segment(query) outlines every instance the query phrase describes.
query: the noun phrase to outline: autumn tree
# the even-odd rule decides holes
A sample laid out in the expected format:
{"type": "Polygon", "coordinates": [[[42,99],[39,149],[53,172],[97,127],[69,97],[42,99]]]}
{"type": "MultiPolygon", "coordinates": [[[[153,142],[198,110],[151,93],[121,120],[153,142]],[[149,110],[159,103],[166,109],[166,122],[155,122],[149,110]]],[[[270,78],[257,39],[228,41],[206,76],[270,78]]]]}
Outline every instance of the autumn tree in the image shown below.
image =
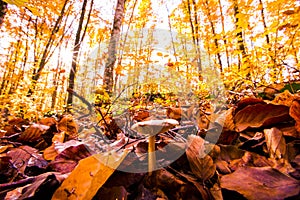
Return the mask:
{"type": "Polygon", "coordinates": [[[120,36],[120,29],[121,31],[122,22],[124,14],[124,10],[125,0],[118,0],[117,3],[114,16],[113,26],[111,32],[111,36],[108,49],[108,58],[106,62],[105,67],[103,79],[103,84],[106,88],[107,92],[110,94],[112,94],[114,83],[114,67],[116,60],[117,49],[118,43],[120,36]]]}
{"type": "Polygon", "coordinates": [[[88,0],[84,0],[82,5],[80,19],[79,18],[79,23],[77,29],[75,41],[73,49],[72,64],[69,75],[69,87],[68,85],[69,93],[67,103],[69,106],[72,105],[73,99],[73,92],[75,84],[75,78],[77,70],[79,50],[80,50],[81,44],[85,36],[87,27],[89,22],[90,17],[92,10],[93,4],[93,0],[91,2],[90,8],[87,19],[85,27],[85,29],[83,24],[88,0]]]}

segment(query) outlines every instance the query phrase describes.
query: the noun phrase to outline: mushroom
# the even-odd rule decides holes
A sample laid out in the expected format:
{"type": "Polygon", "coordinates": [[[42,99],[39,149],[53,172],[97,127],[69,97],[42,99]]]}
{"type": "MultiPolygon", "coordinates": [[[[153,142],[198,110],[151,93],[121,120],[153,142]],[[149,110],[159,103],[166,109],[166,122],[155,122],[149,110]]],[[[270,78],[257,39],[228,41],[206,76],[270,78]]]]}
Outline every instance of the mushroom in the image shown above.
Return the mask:
{"type": "Polygon", "coordinates": [[[131,127],[131,129],[144,135],[145,135],[149,136],[148,149],[148,171],[149,173],[155,170],[156,166],[155,146],[155,135],[161,133],[163,133],[167,131],[171,128],[177,125],[179,125],[178,121],[177,121],[173,119],[165,119],[163,120],[151,120],[139,122],[135,124],[131,127]]]}

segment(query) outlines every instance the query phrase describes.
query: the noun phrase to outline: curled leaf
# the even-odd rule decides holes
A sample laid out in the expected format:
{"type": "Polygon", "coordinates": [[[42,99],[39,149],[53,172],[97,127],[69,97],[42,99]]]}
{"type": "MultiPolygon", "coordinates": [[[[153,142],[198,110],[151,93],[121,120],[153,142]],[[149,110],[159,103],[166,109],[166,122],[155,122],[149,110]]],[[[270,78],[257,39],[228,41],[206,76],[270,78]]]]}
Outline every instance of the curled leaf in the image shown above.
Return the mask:
{"type": "Polygon", "coordinates": [[[199,178],[204,181],[205,181],[212,177],[214,174],[216,170],[216,166],[213,161],[213,160],[210,156],[205,153],[204,141],[201,137],[197,136],[189,136],[188,139],[188,147],[186,151],[186,153],[189,163],[191,169],[195,176],[199,178]]]}
{"type": "Polygon", "coordinates": [[[279,159],[284,157],[286,153],[286,145],[285,140],[282,133],[279,129],[275,128],[270,128],[272,129],[265,129],[264,132],[266,140],[267,148],[269,152],[271,158],[279,158],[279,159]]]}
{"type": "Polygon", "coordinates": [[[257,104],[253,105],[250,105],[246,107],[238,112],[236,114],[234,117],[234,121],[236,126],[236,130],[237,132],[241,132],[247,129],[248,128],[258,128],[268,126],[282,122],[290,121],[292,119],[289,115],[289,107],[283,105],[265,104],[257,104]]]}

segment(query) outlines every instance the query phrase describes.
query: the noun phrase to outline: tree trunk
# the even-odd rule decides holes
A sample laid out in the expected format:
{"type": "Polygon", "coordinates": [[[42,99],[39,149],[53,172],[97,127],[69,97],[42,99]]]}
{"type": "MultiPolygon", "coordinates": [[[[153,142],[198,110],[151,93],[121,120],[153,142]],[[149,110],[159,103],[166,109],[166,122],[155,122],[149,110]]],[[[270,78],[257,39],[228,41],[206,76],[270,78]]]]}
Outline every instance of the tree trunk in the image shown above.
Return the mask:
{"type": "Polygon", "coordinates": [[[221,56],[219,52],[220,48],[219,49],[218,39],[216,37],[216,29],[212,19],[209,7],[209,3],[208,0],[206,0],[205,3],[205,9],[206,7],[208,17],[212,32],[214,39],[215,37],[214,42],[215,48],[217,51],[217,55],[216,55],[218,60],[220,72],[224,71],[223,70],[221,56]]]}
{"type": "Polygon", "coordinates": [[[0,26],[1,26],[4,20],[5,15],[7,10],[7,3],[1,0],[0,1],[0,26]]]}
{"type": "Polygon", "coordinates": [[[239,59],[239,68],[240,70],[240,65],[244,63],[244,61],[247,56],[244,43],[243,37],[243,33],[241,27],[239,25],[239,20],[238,16],[240,12],[239,9],[237,0],[234,0],[234,11],[235,23],[237,31],[236,38],[237,36],[238,43],[238,47],[241,52],[241,59],[239,59]]]}
{"type": "Polygon", "coordinates": [[[114,72],[113,74],[114,69],[114,65],[116,61],[117,46],[120,37],[120,33],[122,22],[124,15],[124,8],[125,0],[118,0],[115,12],[113,26],[109,45],[108,50],[108,58],[106,62],[105,67],[103,79],[103,84],[106,89],[109,95],[113,95],[112,94],[114,83],[114,72]]]}
{"type": "Polygon", "coordinates": [[[221,0],[218,0],[218,1],[220,8],[221,21],[222,25],[222,35],[225,48],[226,53],[227,67],[228,68],[230,67],[229,58],[229,54],[228,49],[226,36],[223,34],[225,34],[225,30],[224,17],[223,11],[222,7],[221,0]]]}
{"type": "MultiPolygon", "coordinates": [[[[75,78],[77,70],[77,66],[78,56],[81,45],[81,35],[85,13],[86,10],[87,0],[84,0],[81,11],[81,15],[79,20],[79,24],[77,29],[75,41],[73,51],[72,62],[72,66],[69,75],[69,84],[68,88],[71,91],[74,91],[75,78]]],[[[72,106],[73,100],[73,93],[71,92],[69,92],[68,96],[67,103],[68,106],[72,106]]]]}

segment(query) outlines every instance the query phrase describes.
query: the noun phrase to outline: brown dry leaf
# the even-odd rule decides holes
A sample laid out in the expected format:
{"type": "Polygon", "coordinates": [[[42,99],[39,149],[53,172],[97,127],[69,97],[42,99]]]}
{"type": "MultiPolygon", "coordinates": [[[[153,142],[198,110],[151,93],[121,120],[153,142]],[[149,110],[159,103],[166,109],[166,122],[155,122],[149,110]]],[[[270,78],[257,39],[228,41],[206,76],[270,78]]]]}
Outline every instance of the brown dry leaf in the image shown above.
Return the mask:
{"type": "Polygon", "coordinates": [[[237,106],[235,110],[235,114],[236,113],[241,110],[245,108],[246,106],[258,104],[258,103],[262,104],[266,104],[262,99],[254,98],[245,98],[241,100],[237,103],[236,107],[237,106]]]}
{"type": "Polygon", "coordinates": [[[6,131],[5,136],[9,136],[22,131],[22,126],[30,124],[25,120],[21,118],[14,118],[10,120],[9,119],[8,126],[7,124],[4,128],[4,131],[6,131]]]}
{"type": "Polygon", "coordinates": [[[105,116],[104,120],[102,119],[99,124],[100,127],[102,128],[103,132],[107,138],[111,140],[113,139],[117,139],[117,134],[121,132],[121,130],[119,126],[113,117],[114,116],[108,115],[106,116],[105,116]]]}
{"type": "Polygon", "coordinates": [[[286,154],[286,143],[282,133],[279,129],[275,128],[270,128],[272,129],[266,129],[264,130],[265,138],[267,146],[267,149],[271,158],[283,158],[286,154]]]}
{"type": "Polygon", "coordinates": [[[234,111],[234,107],[231,107],[230,109],[226,111],[225,115],[224,128],[226,128],[231,131],[234,131],[235,129],[234,119],[234,115],[233,114],[235,110],[234,111]]]}
{"type": "Polygon", "coordinates": [[[67,175],[62,174],[54,172],[48,172],[31,178],[33,183],[26,184],[25,186],[21,187],[19,187],[11,191],[6,194],[5,199],[49,199],[60,184],[67,176],[67,175]]]}
{"type": "Polygon", "coordinates": [[[141,110],[134,111],[133,121],[134,120],[135,120],[139,122],[140,121],[142,121],[150,116],[150,112],[149,111],[144,109],[139,109],[141,110]]]}
{"type": "Polygon", "coordinates": [[[293,101],[296,97],[296,96],[290,93],[289,90],[285,90],[285,91],[277,95],[272,102],[275,104],[290,106],[289,107],[291,106],[293,101]]]}
{"type": "Polygon", "coordinates": [[[270,167],[241,167],[231,174],[225,175],[221,177],[220,183],[222,188],[235,191],[241,194],[246,198],[250,200],[280,199],[284,199],[290,197],[294,197],[299,194],[300,190],[299,186],[300,182],[297,180],[283,174],[278,171],[273,169],[270,167]]]}
{"type": "Polygon", "coordinates": [[[182,109],[180,108],[173,107],[169,107],[168,109],[167,107],[166,113],[167,117],[173,119],[178,120],[182,118],[182,109]]]}
{"type": "Polygon", "coordinates": [[[286,122],[291,120],[291,117],[289,115],[289,107],[283,105],[265,104],[257,104],[253,105],[250,105],[246,107],[238,112],[236,114],[234,117],[234,121],[236,126],[236,130],[237,132],[241,132],[247,129],[248,128],[258,128],[266,126],[268,126],[282,122],[286,122]]]}
{"type": "Polygon", "coordinates": [[[212,158],[208,155],[205,152],[204,140],[201,137],[192,135],[188,137],[188,147],[186,151],[186,153],[189,163],[191,169],[194,175],[204,181],[206,181],[207,180],[213,176],[216,170],[216,166],[214,163],[212,158]]]}
{"type": "Polygon", "coordinates": [[[15,167],[11,162],[11,157],[2,155],[0,155],[0,175],[1,179],[0,180],[0,184],[9,182],[14,179],[18,172],[16,168],[15,167]]]}
{"type": "Polygon", "coordinates": [[[43,138],[41,137],[50,127],[45,125],[39,124],[33,124],[23,132],[18,139],[18,141],[25,142],[37,142],[41,140],[43,140],[43,138]]]}
{"type": "Polygon", "coordinates": [[[300,132],[300,101],[298,100],[296,100],[292,102],[289,112],[290,116],[296,121],[296,125],[295,126],[297,131],[300,132]]]}
{"type": "Polygon", "coordinates": [[[55,149],[59,152],[61,152],[55,158],[55,160],[50,162],[49,165],[50,168],[58,172],[65,173],[71,172],[76,166],[80,160],[85,158],[91,155],[93,153],[88,149],[87,149],[86,145],[80,142],[75,141],[73,142],[72,140],[65,143],[58,143],[55,147],[55,149]]]}
{"type": "Polygon", "coordinates": [[[43,125],[50,126],[58,124],[57,123],[57,121],[52,117],[45,117],[47,118],[42,118],[41,121],[40,119],[38,123],[43,125]]]}
{"type": "Polygon", "coordinates": [[[69,199],[70,200],[74,199],[79,200],[92,199],[98,191],[107,180],[113,173],[127,155],[126,150],[120,154],[112,154],[111,158],[108,156],[97,154],[86,158],[80,161],[77,167],[73,170],[69,176],[55,192],[51,200],[69,199]],[[104,163],[103,161],[109,161],[104,163]]]}
{"type": "Polygon", "coordinates": [[[59,121],[58,125],[58,129],[61,131],[65,131],[67,135],[69,135],[70,138],[68,139],[76,139],[78,136],[78,127],[72,115],[66,115],[59,121]]]}
{"type": "Polygon", "coordinates": [[[28,167],[32,167],[33,166],[42,169],[46,168],[47,164],[46,160],[43,159],[42,155],[38,154],[38,150],[29,146],[21,146],[19,147],[11,150],[6,154],[12,158],[11,161],[15,167],[19,170],[19,172],[23,174],[24,173],[26,168],[28,167]]]}
{"type": "Polygon", "coordinates": [[[48,172],[40,175],[36,177],[36,180],[31,184],[27,186],[25,186],[22,190],[22,195],[17,198],[19,199],[49,199],[49,198],[59,186],[60,184],[67,176],[59,173],[52,172],[48,172]]]}
{"type": "Polygon", "coordinates": [[[286,136],[297,138],[300,138],[300,132],[297,131],[295,125],[295,123],[287,123],[289,124],[285,124],[281,126],[276,126],[276,128],[278,128],[281,132],[282,130],[283,135],[286,136]]]}

